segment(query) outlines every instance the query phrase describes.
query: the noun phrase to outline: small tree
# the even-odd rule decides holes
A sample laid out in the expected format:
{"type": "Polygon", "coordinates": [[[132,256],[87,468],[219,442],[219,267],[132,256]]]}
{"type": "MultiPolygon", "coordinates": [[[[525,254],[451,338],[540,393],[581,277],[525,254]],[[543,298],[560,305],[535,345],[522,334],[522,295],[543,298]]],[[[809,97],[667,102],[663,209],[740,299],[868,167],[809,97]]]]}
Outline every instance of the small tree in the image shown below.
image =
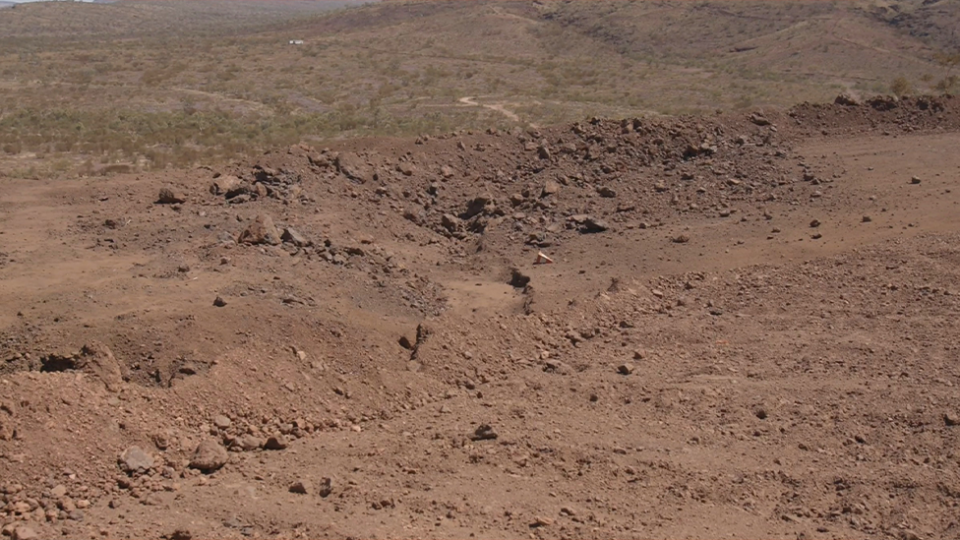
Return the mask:
{"type": "Polygon", "coordinates": [[[891,84],[890,87],[891,92],[898,97],[901,97],[909,93],[911,89],[911,86],[908,80],[905,77],[901,76],[894,79],[891,84]]]}

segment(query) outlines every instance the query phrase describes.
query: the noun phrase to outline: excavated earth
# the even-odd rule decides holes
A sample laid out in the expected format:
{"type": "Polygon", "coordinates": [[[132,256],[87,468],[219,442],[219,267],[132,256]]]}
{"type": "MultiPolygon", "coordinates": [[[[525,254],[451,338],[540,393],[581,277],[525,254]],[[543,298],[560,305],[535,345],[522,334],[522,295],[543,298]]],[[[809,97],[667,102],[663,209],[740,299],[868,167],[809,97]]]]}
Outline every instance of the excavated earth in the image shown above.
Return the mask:
{"type": "Polygon", "coordinates": [[[292,147],[227,167],[75,179],[4,180],[0,209],[0,521],[5,537],[26,538],[947,538],[960,536],[960,210],[960,98],[876,98],[718,116],[590,121],[538,130],[336,142],[328,148],[292,147]]]}

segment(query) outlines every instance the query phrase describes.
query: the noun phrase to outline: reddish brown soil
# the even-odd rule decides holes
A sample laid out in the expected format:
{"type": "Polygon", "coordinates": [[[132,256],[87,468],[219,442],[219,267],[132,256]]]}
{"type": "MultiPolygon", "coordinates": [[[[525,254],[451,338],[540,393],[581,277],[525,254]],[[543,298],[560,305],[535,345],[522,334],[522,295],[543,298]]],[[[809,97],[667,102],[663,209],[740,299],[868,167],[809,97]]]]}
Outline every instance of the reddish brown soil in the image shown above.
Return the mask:
{"type": "Polygon", "coordinates": [[[916,98],[894,103],[810,105],[752,115],[587,122],[529,133],[459,133],[435,139],[350,141],[329,149],[297,147],[218,171],[204,169],[65,181],[3,181],[0,217],[0,513],[5,535],[47,538],[613,538],[945,538],[960,535],[960,411],[958,349],[960,298],[960,102],[950,98],[916,98]],[[236,243],[258,215],[300,233],[303,246],[236,243]],[[223,468],[206,474],[189,466],[202,440],[230,450],[223,468]],[[148,470],[123,472],[117,458],[136,445],[154,461],[148,470]],[[236,197],[211,194],[214,173],[240,177],[236,197]],[[186,202],[156,204],[161,187],[186,202]],[[534,266],[538,250],[556,262],[534,266]],[[262,449],[273,436],[285,449],[262,449]]]}

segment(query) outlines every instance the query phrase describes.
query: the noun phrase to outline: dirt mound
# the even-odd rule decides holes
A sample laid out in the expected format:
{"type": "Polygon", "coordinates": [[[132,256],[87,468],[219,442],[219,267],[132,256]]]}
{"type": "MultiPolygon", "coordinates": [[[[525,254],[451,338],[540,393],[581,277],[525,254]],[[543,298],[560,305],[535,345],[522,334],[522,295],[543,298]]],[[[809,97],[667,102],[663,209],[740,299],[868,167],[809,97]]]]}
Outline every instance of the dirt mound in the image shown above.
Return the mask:
{"type": "Polygon", "coordinates": [[[215,171],[206,168],[63,183],[5,181],[9,198],[0,203],[4,237],[0,321],[0,516],[6,534],[75,537],[282,537],[407,536],[662,537],[727,535],[905,537],[949,536],[960,482],[954,452],[960,411],[950,337],[957,329],[955,180],[960,166],[957,100],[947,97],[842,99],[837,103],[705,117],[603,120],[525,131],[458,132],[438,137],[342,141],[325,148],[296,146],[215,171]]]}

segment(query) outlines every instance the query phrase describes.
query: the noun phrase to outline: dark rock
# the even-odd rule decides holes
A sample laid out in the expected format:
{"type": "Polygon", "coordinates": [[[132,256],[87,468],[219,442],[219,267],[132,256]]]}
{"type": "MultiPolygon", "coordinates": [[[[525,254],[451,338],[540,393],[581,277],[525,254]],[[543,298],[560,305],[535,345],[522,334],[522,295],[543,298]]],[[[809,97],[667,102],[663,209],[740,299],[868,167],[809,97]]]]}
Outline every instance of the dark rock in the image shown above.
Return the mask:
{"type": "Polygon", "coordinates": [[[267,450],[282,450],[287,448],[288,444],[282,436],[278,435],[269,437],[263,444],[263,448],[267,450]]]}
{"type": "Polygon", "coordinates": [[[217,307],[224,307],[228,304],[227,303],[222,297],[218,296],[214,299],[213,305],[217,307]]]}
{"type": "Polygon", "coordinates": [[[187,529],[179,528],[169,535],[169,540],[192,540],[193,536],[191,532],[187,529]]]}
{"type": "Polygon", "coordinates": [[[861,104],[858,99],[848,94],[839,94],[835,99],[834,103],[838,105],[847,106],[858,106],[861,104]]]}
{"type": "Polygon", "coordinates": [[[325,477],[320,480],[320,481],[317,487],[317,492],[321,497],[325,497],[329,496],[332,492],[332,482],[331,478],[325,477]]]}
{"type": "Polygon", "coordinates": [[[471,438],[471,439],[475,441],[488,440],[495,440],[499,436],[490,425],[484,424],[477,428],[471,438]]]}
{"type": "Polygon", "coordinates": [[[511,278],[509,282],[510,285],[517,288],[521,288],[525,287],[529,284],[531,280],[530,276],[526,275],[517,268],[513,268],[511,271],[511,278]]]}
{"type": "Polygon", "coordinates": [[[310,493],[310,487],[308,482],[304,480],[299,480],[291,484],[288,489],[290,493],[301,494],[305,495],[310,493]]]}
{"type": "Polygon", "coordinates": [[[867,100],[867,104],[869,105],[874,109],[880,111],[885,111],[894,109],[899,107],[899,100],[894,96],[877,96],[867,100]]]}
{"type": "Polygon", "coordinates": [[[572,216],[569,219],[576,223],[580,232],[586,234],[598,233],[606,231],[610,228],[607,222],[589,215],[581,214],[572,216]]]}
{"type": "Polygon", "coordinates": [[[493,206],[493,201],[491,197],[487,196],[479,196],[468,202],[466,211],[459,217],[462,219],[469,219],[482,213],[491,213],[493,206]]]}
{"type": "Polygon", "coordinates": [[[177,204],[186,202],[186,198],[183,194],[168,187],[160,189],[157,200],[157,204],[177,204]]]}

